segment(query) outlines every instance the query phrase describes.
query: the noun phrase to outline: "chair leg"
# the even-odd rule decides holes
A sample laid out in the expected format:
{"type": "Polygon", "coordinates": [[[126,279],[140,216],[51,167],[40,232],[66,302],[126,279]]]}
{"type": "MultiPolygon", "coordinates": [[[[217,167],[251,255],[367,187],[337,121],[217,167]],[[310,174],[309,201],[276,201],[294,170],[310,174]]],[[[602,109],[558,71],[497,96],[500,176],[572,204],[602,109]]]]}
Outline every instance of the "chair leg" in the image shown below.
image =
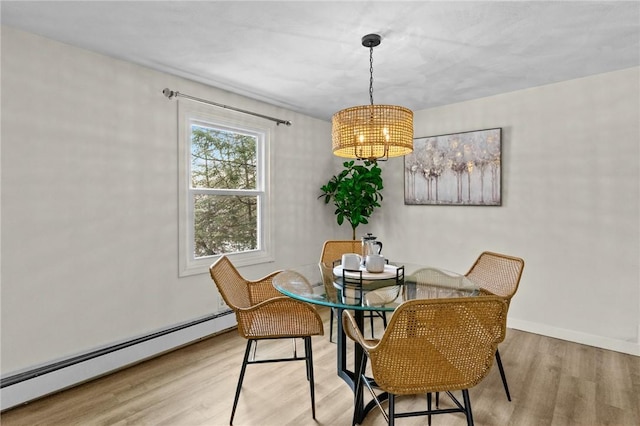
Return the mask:
{"type": "Polygon", "coordinates": [[[374,332],[374,314],[372,313],[370,313],[369,318],[370,318],[371,334],[371,338],[374,339],[375,339],[374,332]]]}
{"type": "Polygon", "coordinates": [[[256,357],[258,341],[257,340],[253,340],[253,343],[252,354],[250,355],[251,361],[254,361],[256,357]]]}
{"type": "Polygon", "coordinates": [[[473,420],[471,407],[468,389],[463,389],[465,390],[462,390],[464,405],[467,422],[468,426],[473,426],[474,424],[473,420]]]}
{"type": "Polygon", "coordinates": [[[307,342],[306,338],[303,338],[305,347],[305,354],[306,374],[307,380],[310,382],[312,378],[313,374],[313,368],[312,359],[311,362],[308,355],[309,351],[307,347],[307,342]]]}
{"type": "Polygon", "coordinates": [[[230,425],[233,425],[233,420],[237,406],[242,386],[243,380],[248,362],[252,346],[254,339],[248,339],[247,344],[239,378],[235,395],[234,400],[233,406],[230,419],[230,425]]]}
{"type": "Polygon", "coordinates": [[[337,314],[335,308],[331,308],[330,319],[330,336],[329,338],[330,342],[333,342],[333,328],[334,318],[337,314]]]}
{"type": "Polygon", "coordinates": [[[388,405],[389,415],[388,413],[389,419],[389,423],[388,421],[389,426],[394,426],[395,414],[395,395],[391,393],[388,393],[388,405]]]}
{"type": "Polygon", "coordinates": [[[495,354],[496,360],[502,380],[508,401],[511,401],[511,398],[506,378],[501,359],[498,348],[495,354]]]}
{"type": "Polygon", "coordinates": [[[304,337],[305,347],[305,354],[307,369],[307,376],[309,381],[310,389],[311,400],[312,412],[312,418],[316,420],[315,405],[315,397],[314,380],[313,365],[312,346],[311,337],[309,336],[304,337]]]}
{"type": "Polygon", "coordinates": [[[432,393],[427,393],[427,410],[429,413],[427,414],[428,418],[428,426],[431,426],[431,413],[430,413],[432,409],[432,393]]]}

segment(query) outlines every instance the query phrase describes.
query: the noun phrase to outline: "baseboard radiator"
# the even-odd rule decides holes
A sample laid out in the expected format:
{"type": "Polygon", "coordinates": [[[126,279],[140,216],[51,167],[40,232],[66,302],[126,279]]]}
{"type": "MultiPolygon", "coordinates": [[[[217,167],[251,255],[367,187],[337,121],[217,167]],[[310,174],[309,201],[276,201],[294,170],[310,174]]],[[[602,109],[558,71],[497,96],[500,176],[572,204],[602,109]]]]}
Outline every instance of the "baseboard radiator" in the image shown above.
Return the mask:
{"type": "Polygon", "coordinates": [[[201,318],[140,337],[26,371],[4,377],[0,381],[0,410],[5,410],[62,390],[154,357],[171,350],[236,326],[235,316],[230,310],[201,318]]]}

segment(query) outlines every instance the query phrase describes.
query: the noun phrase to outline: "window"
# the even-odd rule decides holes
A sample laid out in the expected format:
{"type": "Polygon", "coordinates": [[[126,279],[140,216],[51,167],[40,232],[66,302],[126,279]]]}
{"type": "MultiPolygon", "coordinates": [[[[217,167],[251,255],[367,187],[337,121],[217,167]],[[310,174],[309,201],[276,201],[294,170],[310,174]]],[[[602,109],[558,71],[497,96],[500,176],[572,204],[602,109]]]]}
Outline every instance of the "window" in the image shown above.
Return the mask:
{"type": "Polygon", "coordinates": [[[218,256],[225,254],[230,256],[236,265],[245,265],[272,260],[269,248],[270,234],[268,208],[268,159],[269,129],[260,125],[250,118],[239,119],[212,111],[212,107],[184,105],[179,103],[180,151],[180,276],[205,273],[218,256]]]}

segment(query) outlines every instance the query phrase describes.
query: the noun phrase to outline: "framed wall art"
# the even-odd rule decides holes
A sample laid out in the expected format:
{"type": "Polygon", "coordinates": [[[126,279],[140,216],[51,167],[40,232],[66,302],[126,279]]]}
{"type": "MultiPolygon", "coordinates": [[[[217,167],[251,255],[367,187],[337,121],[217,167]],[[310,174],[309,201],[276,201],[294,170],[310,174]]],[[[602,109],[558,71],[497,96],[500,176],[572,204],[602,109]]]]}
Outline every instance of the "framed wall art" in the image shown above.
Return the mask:
{"type": "Polygon", "coordinates": [[[482,130],[436,136],[415,138],[413,153],[404,157],[404,197],[406,205],[449,205],[472,206],[501,206],[501,174],[502,128],[482,130]]]}

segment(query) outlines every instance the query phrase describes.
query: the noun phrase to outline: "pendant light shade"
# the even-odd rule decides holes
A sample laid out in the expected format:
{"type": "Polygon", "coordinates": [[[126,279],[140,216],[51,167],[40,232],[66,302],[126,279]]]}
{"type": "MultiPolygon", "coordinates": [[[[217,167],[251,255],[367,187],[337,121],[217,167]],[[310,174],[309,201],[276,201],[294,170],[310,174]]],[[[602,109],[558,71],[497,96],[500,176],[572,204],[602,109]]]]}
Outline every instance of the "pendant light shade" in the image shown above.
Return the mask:
{"type": "Polygon", "coordinates": [[[355,106],[344,109],[334,114],[332,118],[332,147],[334,155],[341,157],[372,160],[385,160],[391,157],[403,156],[413,152],[413,112],[405,107],[392,105],[373,105],[373,47],[379,45],[381,40],[380,36],[376,34],[370,34],[363,37],[362,42],[363,46],[370,48],[370,105],[355,106]]]}
{"type": "Polygon", "coordinates": [[[332,122],[332,130],[333,152],[336,156],[348,158],[375,159],[403,156],[409,154],[413,151],[413,114],[411,110],[400,106],[388,105],[365,105],[347,108],[333,115],[332,122]]]}

